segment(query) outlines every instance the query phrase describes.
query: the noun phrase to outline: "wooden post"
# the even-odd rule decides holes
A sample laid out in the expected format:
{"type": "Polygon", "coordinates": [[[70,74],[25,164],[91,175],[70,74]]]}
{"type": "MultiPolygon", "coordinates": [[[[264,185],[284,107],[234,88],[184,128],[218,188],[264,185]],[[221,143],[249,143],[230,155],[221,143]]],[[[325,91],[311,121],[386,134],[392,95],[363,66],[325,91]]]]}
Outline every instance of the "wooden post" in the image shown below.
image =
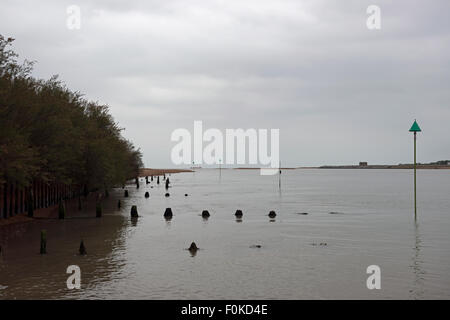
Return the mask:
{"type": "Polygon", "coordinates": [[[44,254],[48,253],[46,251],[47,237],[46,230],[42,230],[41,233],[40,251],[40,254],[44,254]]]}
{"type": "Polygon", "coordinates": [[[33,190],[32,195],[33,193],[33,209],[36,209],[37,208],[37,204],[36,195],[37,195],[36,190],[36,182],[37,181],[33,180],[32,188],[33,190]]]}
{"type": "Polygon", "coordinates": [[[48,206],[48,183],[45,183],[44,188],[44,207],[47,208],[48,206]]]}
{"type": "Polygon", "coordinates": [[[100,201],[98,199],[96,206],[96,216],[97,218],[101,218],[102,216],[102,206],[100,201]]]}
{"type": "Polygon", "coordinates": [[[36,187],[35,189],[36,191],[34,195],[35,197],[36,204],[35,208],[38,209],[40,208],[40,198],[39,181],[36,181],[36,187]]]}
{"type": "Polygon", "coordinates": [[[10,201],[9,216],[11,217],[13,216],[13,212],[14,196],[14,186],[12,183],[10,186],[10,201]]]}
{"type": "Polygon", "coordinates": [[[36,198],[37,204],[37,209],[41,208],[41,182],[39,181],[37,181],[36,186],[36,196],[35,194],[36,198]]]}
{"type": "Polygon", "coordinates": [[[3,191],[4,196],[3,217],[6,219],[8,216],[8,185],[6,182],[4,185],[4,193],[3,191]]]}
{"type": "Polygon", "coordinates": [[[81,240],[79,250],[79,254],[82,255],[86,255],[87,253],[83,240],[81,240]]]}
{"type": "Polygon", "coordinates": [[[27,190],[27,209],[28,217],[33,217],[34,213],[34,199],[33,189],[32,187],[28,187],[27,190]]]}
{"type": "Polygon", "coordinates": [[[27,199],[28,193],[28,187],[25,187],[24,190],[24,208],[25,210],[23,211],[27,212],[28,208],[28,197],[27,199]]]}
{"type": "Polygon", "coordinates": [[[14,201],[15,199],[14,208],[14,215],[17,215],[19,212],[19,190],[17,186],[17,184],[15,189],[14,196],[14,201]]]}
{"type": "Polygon", "coordinates": [[[21,188],[20,193],[19,211],[20,213],[24,212],[24,193],[23,188],[21,188]]]}
{"type": "Polygon", "coordinates": [[[65,205],[63,200],[60,200],[59,203],[58,211],[58,215],[59,219],[64,219],[65,217],[66,210],[65,209],[65,205]]]}
{"type": "Polygon", "coordinates": [[[137,218],[138,216],[137,206],[135,205],[134,204],[131,208],[131,217],[133,218],[137,218]]]}
{"type": "Polygon", "coordinates": [[[4,200],[4,185],[1,185],[0,188],[0,219],[3,218],[3,214],[4,200]]]}

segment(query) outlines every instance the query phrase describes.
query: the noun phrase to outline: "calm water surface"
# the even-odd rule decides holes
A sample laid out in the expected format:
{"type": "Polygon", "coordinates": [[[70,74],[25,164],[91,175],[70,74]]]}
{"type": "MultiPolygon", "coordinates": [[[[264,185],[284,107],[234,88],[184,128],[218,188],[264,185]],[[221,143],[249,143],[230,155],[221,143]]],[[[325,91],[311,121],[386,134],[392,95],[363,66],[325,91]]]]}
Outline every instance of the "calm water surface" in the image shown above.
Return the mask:
{"type": "Polygon", "coordinates": [[[122,209],[116,209],[117,198],[122,198],[123,189],[114,190],[104,209],[104,218],[75,218],[63,220],[42,220],[0,229],[0,243],[3,249],[0,258],[0,299],[7,299],[249,299],[450,299],[450,170],[418,170],[418,221],[414,222],[412,183],[412,171],[405,170],[284,170],[282,177],[282,190],[278,190],[278,176],[260,176],[257,170],[203,170],[193,173],[171,174],[170,198],[164,198],[164,185],[141,183],[140,190],[129,184],[130,197],[122,199],[122,209]],[[366,267],[377,264],[381,269],[381,290],[368,290],[366,286],[366,267]],[[80,265],[82,275],[80,291],[66,288],[67,265],[80,265]],[[41,229],[46,229],[48,236],[47,255],[38,255],[41,229]],[[135,223],[129,219],[130,206],[136,204],[141,217],[135,223]],[[169,223],[162,216],[166,207],[172,207],[175,216],[169,223]],[[186,249],[193,240],[201,248],[194,257],[186,249]],[[77,255],[80,239],[84,240],[88,254],[84,256],[77,255]],[[234,214],[237,208],[244,211],[243,221],[236,221],[234,214]],[[202,209],[208,209],[212,216],[206,221],[200,217],[202,209]],[[278,212],[275,221],[270,221],[266,214],[271,210],[278,212]],[[150,191],[150,199],[143,198],[146,191],[150,191]]]}

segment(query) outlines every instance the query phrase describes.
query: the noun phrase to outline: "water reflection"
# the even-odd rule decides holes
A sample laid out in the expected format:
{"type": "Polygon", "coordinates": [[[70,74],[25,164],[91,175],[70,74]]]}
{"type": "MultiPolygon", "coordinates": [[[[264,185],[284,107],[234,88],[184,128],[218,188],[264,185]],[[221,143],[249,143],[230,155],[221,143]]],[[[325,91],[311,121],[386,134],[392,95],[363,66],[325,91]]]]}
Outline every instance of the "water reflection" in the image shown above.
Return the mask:
{"type": "Polygon", "coordinates": [[[137,218],[131,218],[131,225],[132,227],[136,227],[139,219],[137,218]]]}
{"type": "MultiPolygon", "coordinates": [[[[0,262],[1,284],[5,285],[0,292],[1,299],[55,299],[84,297],[89,292],[94,293],[98,299],[102,293],[91,289],[99,285],[104,285],[114,279],[124,277],[126,239],[128,235],[128,222],[126,217],[108,214],[108,218],[98,219],[84,218],[60,220],[48,220],[34,221],[19,225],[2,228],[0,244],[3,248],[3,257],[0,262]],[[81,290],[69,290],[66,285],[67,277],[66,270],[69,265],[76,265],[80,267],[82,274],[81,290]],[[40,233],[43,229],[47,230],[48,242],[48,252],[45,256],[38,254],[40,233]],[[83,242],[84,254],[80,255],[80,238],[83,242]]],[[[111,207],[116,207],[117,199],[111,199],[111,207]]]]}
{"type": "Polygon", "coordinates": [[[422,241],[417,220],[415,220],[414,225],[414,242],[413,251],[414,251],[412,259],[412,267],[414,275],[414,281],[413,288],[410,292],[411,294],[411,298],[416,299],[422,299],[424,296],[424,283],[425,279],[424,275],[425,273],[423,269],[421,257],[422,241]]]}
{"type": "Polygon", "coordinates": [[[195,257],[197,254],[197,250],[188,250],[190,253],[191,257],[195,257]]]}

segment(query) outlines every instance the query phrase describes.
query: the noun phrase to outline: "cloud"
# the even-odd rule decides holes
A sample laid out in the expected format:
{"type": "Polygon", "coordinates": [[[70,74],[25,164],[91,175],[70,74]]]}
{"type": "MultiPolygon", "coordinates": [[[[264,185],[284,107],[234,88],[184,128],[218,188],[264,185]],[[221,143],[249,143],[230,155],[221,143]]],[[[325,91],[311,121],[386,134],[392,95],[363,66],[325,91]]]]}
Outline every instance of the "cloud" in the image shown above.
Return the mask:
{"type": "Polygon", "coordinates": [[[22,1],[2,1],[0,13],[0,27],[4,35],[16,38],[16,48],[22,57],[39,60],[34,73],[41,78],[57,74],[72,88],[85,93],[88,98],[109,104],[116,119],[126,129],[124,134],[142,148],[146,165],[154,167],[170,166],[170,134],[174,129],[184,127],[192,130],[193,120],[203,120],[205,127],[230,128],[280,128],[281,157],[285,165],[313,165],[356,162],[364,160],[374,163],[410,162],[411,139],[407,131],[415,117],[424,129],[421,162],[450,158],[449,129],[445,119],[449,119],[450,26],[446,14],[448,7],[447,1],[378,1],[381,11],[381,30],[371,31],[366,28],[366,9],[372,1],[278,1],[274,0],[230,1],[213,0],[209,1],[56,1],[29,2],[22,1]],[[66,27],[66,7],[73,4],[81,6],[82,29],[70,31],[66,27]]]}

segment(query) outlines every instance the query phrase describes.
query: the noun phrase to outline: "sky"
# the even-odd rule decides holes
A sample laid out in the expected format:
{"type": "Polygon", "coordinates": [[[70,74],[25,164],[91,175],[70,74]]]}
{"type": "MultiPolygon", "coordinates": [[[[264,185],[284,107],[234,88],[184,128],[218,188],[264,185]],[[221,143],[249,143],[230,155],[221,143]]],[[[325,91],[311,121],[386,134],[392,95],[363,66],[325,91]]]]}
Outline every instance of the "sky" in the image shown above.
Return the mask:
{"type": "Polygon", "coordinates": [[[33,74],[40,78],[48,78],[56,74],[73,90],[85,93],[85,98],[109,105],[111,113],[124,130],[123,135],[141,149],[145,166],[155,168],[175,167],[171,160],[171,151],[176,143],[171,140],[171,132],[183,127],[192,132],[195,120],[202,120],[204,128],[233,129],[280,129],[280,156],[283,166],[312,166],[338,164],[356,164],[361,161],[377,164],[411,163],[413,158],[413,139],[408,130],[416,118],[423,131],[418,138],[418,162],[428,162],[450,158],[450,23],[448,17],[450,2],[446,0],[347,1],[301,0],[147,0],[129,1],[108,0],[86,1],[42,0],[38,1],[2,0],[0,4],[0,35],[15,38],[14,49],[23,58],[37,61],[33,74]],[[366,22],[370,15],[366,10],[371,4],[380,7],[380,29],[368,29],[366,22]],[[67,8],[73,4],[80,8],[80,29],[67,28],[68,17],[67,8]]]}

